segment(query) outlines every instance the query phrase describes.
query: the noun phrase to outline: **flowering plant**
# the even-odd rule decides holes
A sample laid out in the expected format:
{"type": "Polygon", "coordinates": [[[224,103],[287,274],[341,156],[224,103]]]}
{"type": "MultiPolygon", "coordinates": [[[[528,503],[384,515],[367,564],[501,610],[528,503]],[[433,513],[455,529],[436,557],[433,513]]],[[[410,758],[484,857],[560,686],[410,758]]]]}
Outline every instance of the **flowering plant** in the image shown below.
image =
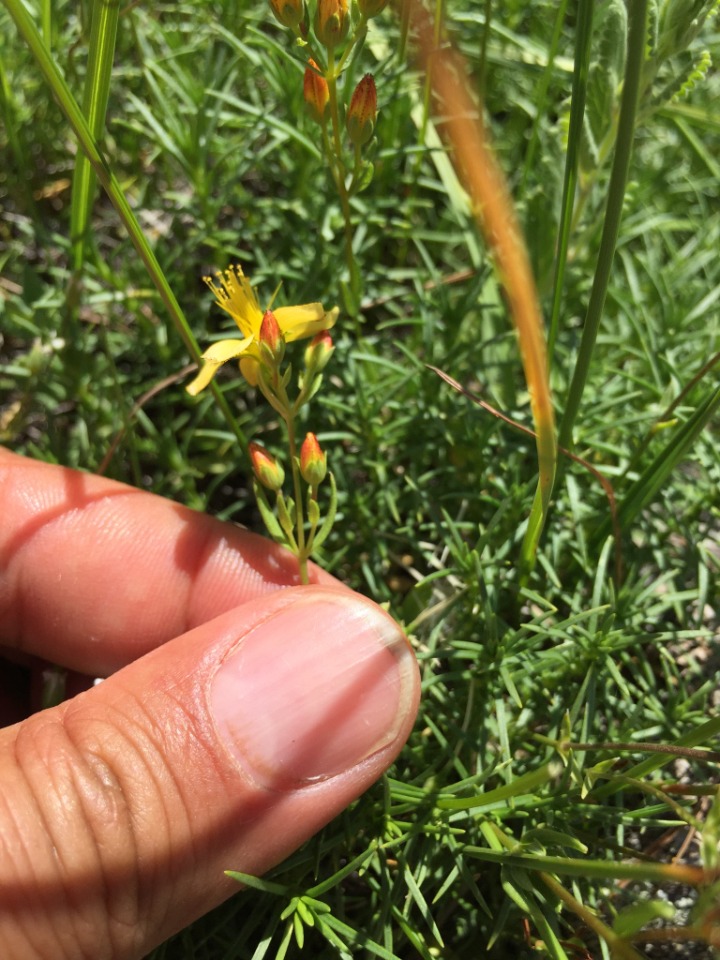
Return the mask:
{"type": "Polygon", "coordinates": [[[329,331],[337,321],[338,308],[326,311],[319,302],[261,310],[255,290],[240,266],[235,265],[213,278],[205,278],[219,306],[233,318],[243,337],[218,340],[202,354],[202,368],[185,390],[194,397],[208,386],[221,366],[231,360],[237,360],[243,377],[251,386],[256,387],[285,423],[288,439],[292,492],[287,497],[283,491],[286,472],[278,460],[257,442],[249,443],[249,454],[254,476],[254,491],[261,514],[270,535],[293,552],[297,558],[301,583],[308,583],[307,562],[312,552],[319,547],[329,533],[334,519],[337,498],[334,478],[327,470],[327,459],[315,435],[309,432],[298,451],[296,419],[300,410],[317,393],[322,381],[322,373],[335,349],[329,331]],[[304,353],[302,370],[294,397],[287,391],[293,372],[291,365],[284,366],[287,343],[306,338],[313,338],[304,353]],[[318,501],[318,489],[328,477],[330,492],[326,515],[323,521],[318,501]],[[276,496],[274,507],[268,502],[268,491],[276,496]]]}
{"type": "Polygon", "coordinates": [[[293,34],[305,58],[303,93],[309,115],[321,128],[323,153],[339,199],[344,221],[344,240],[347,277],[341,284],[346,311],[353,317],[360,312],[360,275],[353,253],[353,228],[350,200],[370,184],[375,173],[372,158],[376,145],[374,134],[377,117],[377,92],[374,76],[368,73],[351,90],[346,81],[340,90],[340,79],[363,45],[370,19],[380,14],[389,0],[317,0],[312,18],[304,0],[269,0],[270,7],[277,20],[293,34]]]}

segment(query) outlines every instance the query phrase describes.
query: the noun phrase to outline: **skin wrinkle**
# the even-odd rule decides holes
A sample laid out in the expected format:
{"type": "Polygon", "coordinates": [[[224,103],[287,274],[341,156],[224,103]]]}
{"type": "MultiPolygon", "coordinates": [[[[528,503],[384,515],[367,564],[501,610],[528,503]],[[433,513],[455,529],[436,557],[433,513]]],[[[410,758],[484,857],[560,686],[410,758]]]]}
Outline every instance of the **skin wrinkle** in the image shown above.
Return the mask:
{"type": "MultiPolygon", "coordinates": [[[[126,829],[122,831],[123,860],[134,866],[132,871],[122,868],[123,882],[110,884],[106,875],[106,892],[99,912],[101,917],[106,906],[109,910],[110,924],[107,934],[113,948],[106,956],[125,955],[129,949],[128,932],[133,942],[142,943],[144,925],[156,909],[150,898],[140,892],[137,882],[131,909],[124,904],[120,929],[111,923],[118,913],[119,899],[127,901],[128,881],[139,863],[137,831],[148,828],[137,824],[139,810],[152,829],[153,838],[157,838],[160,819],[165,812],[163,801],[169,797],[168,778],[158,777],[158,770],[163,767],[162,752],[136,719],[129,726],[127,716],[102,718],[88,724],[86,711],[78,710],[82,726],[75,730],[71,717],[66,716],[61,728],[75,752],[70,760],[65,759],[68,751],[51,750],[56,761],[62,753],[63,765],[90,772],[90,780],[81,775],[73,780],[83,816],[81,825],[73,820],[74,827],[80,826],[95,843],[100,862],[100,871],[91,866],[84,871],[88,876],[101,875],[105,859],[117,870],[117,859],[112,848],[117,845],[117,815],[108,823],[107,809],[104,813],[106,822],[98,821],[97,813],[108,790],[108,779],[115,787],[110,798],[116,808],[126,809],[128,814],[126,829]],[[133,777],[116,776],[109,758],[110,754],[120,760],[122,774],[132,767],[133,777]],[[103,776],[97,777],[97,763],[102,764],[103,776]],[[109,830],[112,842],[104,844],[109,830]],[[139,729],[140,737],[133,736],[139,729]]],[[[93,945],[87,955],[95,960],[98,956],[96,916],[98,911],[92,901],[88,910],[80,903],[80,918],[92,916],[86,924],[87,931],[76,930],[79,944],[90,938],[93,945]]],[[[165,885],[168,879],[173,880],[172,872],[164,870],[162,876],[153,876],[150,869],[143,876],[143,886],[147,884],[146,894],[165,885]]],[[[65,823],[48,819],[42,811],[48,838],[65,829],[65,823]]],[[[165,825],[158,852],[170,849],[170,825],[165,817],[165,825]]],[[[163,911],[166,915],[172,900],[172,889],[163,890],[163,911]]],[[[61,855],[58,864],[58,873],[63,881],[63,859],[61,855]]],[[[33,742],[37,742],[37,735],[29,733],[33,742]]],[[[71,902],[77,898],[69,888],[71,902]]],[[[32,778],[25,777],[32,789],[32,778]]],[[[40,757],[45,768],[48,760],[40,757]]],[[[67,914],[67,906],[60,911],[67,914]]]]}
{"type": "MultiPolygon", "coordinates": [[[[0,534],[0,642],[9,648],[22,648],[25,652],[50,656],[61,665],[96,676],[108,675],[149,650],[255,596],[271,594],[297,580],[296,561],[288,553],[259,536],[145,492],[87,474],[25,460],[0,449],[0,478],[5,477],[5,488],[0,483],[0,509],[7,521],[0,534]],[[43,513],[28,517],[28,503],[36,503],[31,490],[45,488],[43,513]],[[128,592],[124,608],[117,599],[118,588],[128,592]],[[67,549],[73,543],[85,545],[77,553],[67,549]],[[54,570],[64,577],[60,585],[54,577],[54,570]]],[[[310,570],[313,582],[336,584],[334,578],[314,567],[310,570]]]]}
{"type": "MultiPolygon", "coordinates": [[[[69,509],[81,511],[95,500],[121,496],[140,496],[141,491],[119,485],[111,486],[99,493],[88,494],[88,486],[92,484],[91,476],[70,470],[62,471],[62,482],[43,483],[42,479],[48,472],[48,466],[13,456],[0,448],[0,514],[11,520],[0,533],[0,571],[11,571],[11,562],[22,548],[32,545],[38,533],[57,519],[66,515],[69,509]],[[17,483],[19,467],[23,474],[17,483]]],[[[9,600],[2,595],[8,592],[7,585],[5,591],[0,590],[3,612],[13,609],[13,592],[11,587],[9,600]]],[[[13,646],[13,636],[19,632],[10,630],[6,621],[3,626],[4,642],[13,646]]]]}
{"type": "Polygon", "coordinates": [[[82,815],[78,824],[77,811],[68,809],[76,795],[74,782],[81,768],[82,761],[58,718],[39,714],[22,724],[15,745],[15,768],[31,800],[36,816],[28,819],[34,828],[30,830],[20,824],[21,836],[28,835],[35,840],[42,838],[47,844],[45,851],[28,849],[27,874],[18,874],[16,883],[8,888],[16,898],[18,892],[35,894],[37,907],[30,916],[24,911],[12,910],[12,914],[23,935],[32,943],[37,957],[64,956],[73,960],[78,956],[77,949],[87,937],[81,929],[84,925],[96,946],[93,952],[84,955],[100,958],[97,947],[102,941],[103,908],[94,910],[95,922],[84,922],[85,916],[74,911],[76,897],[67,875],[66,862],[73,864],[80,849],[82,857],[87,857],[87,844],[93,845],[94,837],[84,831],[85,819],[82,815]],[[62,782],[63,774],[68,775],[71,790],[47,790],[47,782],[62,782]],[[43,922],[36,925],[34,914],[44,921],[48,915],[62,917],[63,923],[48,928],[43,922]],[[42,897],[45,890],[53,890],[52,901],[42,897]],[[61,941],[55,934],[58,928],[63,930],[64,936],[61,941]],[[49,928],[54,942],[48,943],[46,937],[49,928]],[[43,824],[43,831],[37,831],[37,820],[43,824]],[[37,943],[36,929],[40,931],[41,940],[37,943]],[[64,807],[56,801],[65,798],[64,807]]]}
{"type": "MultiPolygon", "coordinates": [[[[122,830],[124,852],[130,863],[139,863],[137,833],[128,792],[100,749],[94,749],[91,742],[85,742],[86,730],[74,730],[72,710],[68,710],[65,716],[65,729],[91,775],[91,779],[83,777],[76,780],[76,787],[88,833],[95,843],[98,856],[97,876],[103,878],[103,900],[107,918],[107,934],[114,953],[122,943],[134,938],[141,912],[138,876],[131,873],[119,888],[120,895],[113,893],[113,874],[115,867],[113,847],[117,845],[117,833],[122,830]],[[109,833],[112,842],[106,841],[109,833]]],[[[124,729],[108,717],[106,721],[112,738],[117,740],[121,730],[123,739],[121,752],[124,763],[129,754],[126,744],[132,749],[133,741],[125,735],[124,729]]],[[[88,722],[84,715],[81,719],[84,728],[88,722]]],[[[98,736],[99,747],[103,745],[104,738],[98,736]]],[[[90,930],[90,943],[94,939],[90,930]]]]}
{"type": "MultiPolygon", "coordinates": [[[[103,755],[102,763],[117,781],[122,796],[131,799],[124,801],[128,811],[132,849],[128,851],[130,863],[141,865],[138,849],[143,848],[142,869],[142,883],[136,881],[133,906],[130,911],[120,910],[120,922],[111,927],[110,934],[114,944],[112,955],[125,956],[145,940],[147,926],[152,916],[154,922],[160,914],[168,915],[173,903],[175,873],[171,863],[165,863],[165,852],[173,848],[172,835],[178,833],[177,803],[186,811],[185,802],[171,769],[165,764],[162,731],[157,739],[158,727],[140,701],[135,700],[132,714],[126,711],[124,698],[119,716],[107,716],[93,725],[96,744],[85,738],[82,747],[84,752],[90,751],[97,758],[103,755]],[[173,805],[173,824],[168,820],[166,809],[169,798],[173,805]],[[147,838],[152,835],[154,854],[148,851],[147,838]],[[152,897],[155,891],[162,891],[159,900],[152,897]]],[[[111,917],[116,917],[119,888],[121,900],[125,899],[126,885],[111,884],[115,891],[106,900],[111,917]]],[[[190,824],[187,812],[182,826],[179,847],[185,855],[190,824]]]]}
{"type": "MultiPolygon", "coordinates": [[[[34,862],[33,851],[30,850],[26,841],[31,834],[20,820],[21,809],[27,812],[31,807],[39,819],[41,815],[32,790],[23,777],[25,789],[22,806],[17,803],[14,808],[5,802],[5,791],[0,792],[0,800],[5,808],[2,822],[6,827],[1,834],[0,863],[7,863],[8,867],[2,867],[3,884],[14,890],[13,871],[19,875],[33,872],[34,862]],[[22,857],[23,862],[19,865],[18,860],[22,857]]],[[[30,894],[35,892],[31,887],[23,900],[24,912],[30,915],[27,929],[17,926],[17,933],[23,940],[20,951],[4,953],[0,941],[0,955],[30,957],[36,954],[33,934],[37,935],[38,925],[35,915],[41,920],[42,912],[40,908],[31,909],[30,894]]],[[[2,887],[0,887],[0,905],[3,901],[2,887]]],[[[18,771],[20,766],[15,755],[14,758],[18,771]]]]}
{"type": "MultiPolygon", "coordinates": [[[[207,790],[212,790],[218,782],[222,782],[224,770],[216,760],[216,746],[197,719],[203,712],[193,711],[195,697],[188,700],[186,687],[184,694],[174,695],[180,685],[176,684],[163,692],[163,701],[169,701],[172,706],[168,710],[163,702],[157,715],[171,718],[169,723],[158,729],[158,740],[155,744],[160,756],[173,756],[194,747],[205,756],[207,762],[194,768],[192,780],[178,779],[171,767],[170,774],[175,791],[175,803],[173,807],[172,822],[166,820],[168,836],[181,837],[181,842],[174,844],[183,849],[189,864],[186,871],[200,870],[205,855],[204,836],[193,830],[194,817],[191,811],[190,792],[203,787],[207,790]],[[213,764],[211,775],[208,769],[207,759],[213,764]],[[202,771],[202,778],[196,773],[202,771]]],[[[173,906],[174,896],[173,876],[170,874],[170,890],[164,900],[164,918],[168,917],[173,906]]],[[[165,790],[160,790],[160,796],[166,796],[165,790]]],[[[162,884],[155,884],[158,888],[162,889],[162,884]]]]}
{"type": "MultiPolygon", "coordinates": [[[[192,629],[207,619],[207,609],[210,604],[218,615],[234,606],[228,599],[225,583],[233,579],[243,595],[256,595],[267,592],[276,592],[298,582],[297,562],[288,552],[248,531],[237,527],[237,531],[250,540],[261,542],[266,553],[263,571],[239,558],[237,546],[231,544],[227,536],[217,537],[217,530],[208,528],[203,551],[199,551],[195,572],[191,578],[187,604],[188,612],[186,630],[192,629]]],[[[314,582],[318,580],[318,568],[311,565],[310,575],[314,582]]]]}
{"type": "MultiPolygon", "coordinates": [[[[196,798],[217,794],[218,784],[228,783],[228,771],[218,756],[211,726],[203,719],[201,684],[196,685],[191,694],[186,687],[182,704],[172,691],[183,687],[186,677],[182,676],[166,690],[151,690],[148,705],[136,700],[135,707],[130,713],[125,708],[125,699],[133,693],[123,682],[122,672],[113,679],[121,707],[119,716],[113,720],[135,744],[147,773],[134,773],[132,782],[123,786],[127,794],[132,797],[136,781],[153,778],[161,806],[153,806],[152,802],[143,804],[141,821],[135,823],[136,837],[147,837],[147,830],[152,830],[153,842],[158,836],[158,815],[166,827],[164,844],[154,844],[155,854],[147,852],[147,844],[142,845],[146,855],[143,868],[143,879],[149,888],[140,894],[142,904],[140,922],[145,925],[149,918],[170,917],[177,900],[187,899],[186,879],[202,873],[203,858],[214,854],[218,834],[224,847],[228,833],[218,823],[210,834],[196,829],[199,811],[206,815],[205,807],[196,798]],[[195,753],[194,746],[199,756],[189,764],[189,769],[202,771],[204,777],[178,781],[173,772],[182,768],[172,762],[166,765],[164,758],[195,753]],[[163,896],[154,902],[150,895],[159,889],[163,896]],[[177,881],[185,878],[183,890],[177,890],[177,881]],[[157,721],[158,717],[168,719],[160,727],[157,721]],[[168,821],[168,805],[172,810],[172,820],[168,821]],[[132,736],[137,726],[140,735],[132,736]]],[[[231,803],[237,792],[229,782],[227,797],[231,803]]],[[[222,812],[226,803],[213,797],[213,804],[222,812]]],[[[203,674],[202,664],[197,664],[193,674],[203,674]]],[[[211,654],[207,656],[208,663],[215,662],[211,654]]],[[[239,818],[235,816],[232,823],[235,828],[239,818]]]]}
{"type": "MultiPolygon", "coordinates": [[[[81,756],[80,762],[89,762],[93,772],[93,786],[105,790],[109,776],[117,766],[112,761],[117,758],[118,773],[124,774],[129,766],[133,768],[131,778],[115,778],[120,787],[120,798],[128,797],[140,807],[155,838],[159,822],[154,813],[164,817],[169,788],[167,778],[157,776],[158,769],[163,765],[162,750],[168,749],[171,756],[181,750],[186,753],[188,741],[178,729],[186,722],[188,707],[183,706],[182,716],[176,710],[177,697],[171,696],[173,705],[169,710],[164,703],[157,703],[157,691],[149,691],[153,704],[158,710],[157,716],[167,717],[172,743],[145,734],[141,718],[149,713],[142,703],[137,703],[137,710],[127,711],[125,706],[129,692],[123,683],[114,702],[123,708],[119,716],[113,716],[111,708],[95,719],[87,714],[87,697],[82,696],[66,706],[63,728],[81,756]],[[97,762],[102,764],[103,776],[97,777],[97,762]],[[134,756],[128,757],[128,745],[129,741],[134,756]],[[78,724],[73,723],[73,712],[78,714],[78,724]],[[148,799],[150,783],[152,788],[148,799]]],[[[205,835],[202,831],[199,837],[192,837],[190,844],[185,843],[187,836],[173,837],[181,843],[173,848],[179,853],[172,853],[167,836],[155,864],[152,849],[148,854],[147,843],[143,847],[143,861],[137,867],[143,871],[143,885],[148,884],[145,891],[136,895],[137,918],[126,919],[121,930],[112,925],[106,936],[106,942],[113,945],[108,954],[100,951],[97,931],[91,919],[87,924],[88,931],[75,928],[81,944],[91,936],[92,945],[82,952],[94,960],[103,957],[132,955],[133,946],[143,943],[150,920],[155,924],[161,916],[171,917],[175,898],[174,881],[196,871],[198,843],[202,845],[205,835]],[[151,899],[152,891],[163,890],[158,902],[151,899]],[[134,943],[128,943],[129,932],[134,943]],[[170,889],[162,890],[166,884],[170,889]]],[[[198,747],[211,756],[218,773],[216,784],[227,778],[227,771],[213,753],[210,738],[202,733],[202,724],[193,716],[194,740],[198,747]]],[[[182,800],[183,816],[172,824],[176,833],[179,821],[185,820],[184,828],[188,830],[191,816],[181,791],[173,778],[171,765],[170,778],[182,800]]],[[[115,889],[127,890],[130,874],[122,859],[114,869],[119,869],[121,876],[114,884],[115,889]]],[[[51,906],[50,914],[68,916],[67,904],[64,899],[60,905],[51,906]]],[[[102,900],[109,906],[112,918],[117,916],[114,897],[105,895],[102,900]]],[[[25,779],[36,791],[41,777],[29,777],[25,779]]],[[[58,951],[37,950],[36,956],[58,956],[58,951]]],[[[31,744],[38,742],[34,730],[29,728],[26,735],[31,744]]],[[[218,825],[218,836],[227,838],[228,824],[222,828],[218,825]]],[[[137,849],[129,849],[131,863],[135,863],[138,855],[137,849]]],[[[200,768],[206,770],[206,758],[201,764],[191,764],[190,769],[200,768]]],[[[49,837],[54,833],[52,823],[45,817],[49,837]]],[[[97,822],[91,820],[90,828],[94,835],[97,831],[97,822]]],[[[157,732],[157,720],[153,726],[151,715],[149,729],[157,732]]],[[[36,721],[27,725],[36,729],[40,724],[36,721]]],[[[189,894],[186,889],[180,896],[183,900],[189,894]]],[[[137,833],[132,833],[133,840],[138,844],[137,833]]],[[[77,960],[78,954],[76,950],[72,955],[72,960],[77,960]]],[[[7,955],[29,955],[11,952],[7,955]]],[[[111,849],[108,861],[113,862],[111,849]]],[[[95,915],[86,911],[84,917],[95,915]]],[[[119,674],[114,683],[123,679],[119,674]]],[[[201,697],[198,689],[195,699],[201,697]]],[[[177,685],[182,686],[182,676],[177,685]]],[[[212,656],[208,655],[208,661],[212,662],[212,656]]],[[[82,777],[78,789],[83,786],[82,777]]],[[[130,846],[125,840],[123,847],[130,846]]],[[[41,757],[46,765],[47,758],[41,757]]],[[[104,850],[100,842],[98,848],[104,850]]],[[[217,846],[216,840],[211,846],[217,846]]],[[[111,832],[117,834],[116,828],[111,832]]]]}
{"type": "Polygon", "coordinates": [[[92,475],[68,468],[60,468],[14,455],[0,447],[0,501],[6,514],[12,516],[13,509],[24,520],[17,526],[10,526],[10,534],[4,543],[0,540],[0,560],[4,561],[7,554],[12,554],[18,542],[30,540],[36,531],[52,519],[67,513],[69,509],[81,511],[98,500],[107,500],[119,496],[140,498],[147,495],[140,490],[124,484],[106,481],[92,475]],[[21,474],[20,482],[15,480],[21,474]]]}

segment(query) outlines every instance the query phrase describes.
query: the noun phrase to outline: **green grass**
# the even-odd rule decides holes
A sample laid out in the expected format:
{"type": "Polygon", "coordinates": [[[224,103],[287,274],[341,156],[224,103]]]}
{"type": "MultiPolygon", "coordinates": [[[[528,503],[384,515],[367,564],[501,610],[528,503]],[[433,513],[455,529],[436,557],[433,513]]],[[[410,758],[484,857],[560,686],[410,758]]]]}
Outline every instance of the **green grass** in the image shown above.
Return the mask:
{"type": "MultiPolygon", "coordinates": [[[[320,560],[334,574],[389,608],[412,631],[425,691],[415,733],[388,776],[269,878],[158,949],[154,958],[275,958],[292,919],[282,913],[303,894],[327,903],[324,934],[306,928],[306,951],[314,956],[575,957],[577,942],[596,956],[643,956],[592,925],[591,909],[611,928],[616,912],[673,885],[670,848],[659,841],[670,828],[705,830],[705,855],[717,841],[708,812],[718,765],[688,754],[688,794],[667,791],[677,779],[676,757],[649,752],[645,745],[716,748],[720,542],[719,363],[701,371],[720,351],[719,76],[712,71],[675,103],[659,96],[683,85],[706,51],[719,58],[718,19],[709,17],[699,33],[659,47],[669,56],[642,64],[636,124],[619,132],[632,149],[627,182],[612,170],[624,59],[618,56],[618,3],[597,6],[589,49],[578,38],[575,4],[560,25],[555,62],[547,63],[556,28],[556,4],[446,2],[453,36],[485,93],[492,139],[519,208],[547,322],[556,303],[551,380],[567,443],[613,484],[622,528],[622,577],[616,582],[609,505],[600,483],[578,464],[564,461],[534,571],[521,587],[518,562],[537,477],[535,443],[451,390],[426,365],[436,365],[522,425],[532,426],[527,390],[506,305],[458,180],[438,142],[439,116],[425,117],[423,76],[399,57],[401,23],[386,12],[371,31],[354,77],[375,72],[380,106],[374,181],[354,199],[355,251],[363,282],[361,324],[340,321],[332,365],[308,421],[327,449],[339,486],[338,520],[320,560]],[[570,99],[575,56],[586,75],[587,115],[573,124],[570,99]],[[597,332],[586,369],[575,366],[590,308],[597,332]],[[577,202],[562,201],[566,154],[577,159],[577,202]],[[568,230],[566,262],[553,256],[562,223],[568,230]],[[620,216],[616,244],[607,220],[607,200],[620,216]]],[[[0,9],[0,325],[0,441],[43,460],[97,470],[119,432],[125,429],[107,474],[261,530],[237,436],[282,447],[274,417],[232,372],[217,380],[236,418],[232,424],[211,394],[191,402],[177,382],[155,393],[133,414],[138,399],[193,359],[170,290],[200,344],[222,328],[200,277],[238,259],[267,297],[281,280],[286,302],[341,302],[343,214],[322,162],[317,131],[302,107],[302,74],[291,43],[260,2],[122,7],[112,72],[86,77],[93,5],[62,3],[32,10],[71,98],[108,116],[101,140],[120,206],[126,198],[141,232],[98,191],[80,255],[72,237],[90,193],[68,189],[78,168],[71,130],[9,14],[0,9]]],[[[699,889],[695,914],[664,921],[701,930],[712,892],[699,889]]],[[[292,933],[286,956],[300,955],[292,933]]]]}

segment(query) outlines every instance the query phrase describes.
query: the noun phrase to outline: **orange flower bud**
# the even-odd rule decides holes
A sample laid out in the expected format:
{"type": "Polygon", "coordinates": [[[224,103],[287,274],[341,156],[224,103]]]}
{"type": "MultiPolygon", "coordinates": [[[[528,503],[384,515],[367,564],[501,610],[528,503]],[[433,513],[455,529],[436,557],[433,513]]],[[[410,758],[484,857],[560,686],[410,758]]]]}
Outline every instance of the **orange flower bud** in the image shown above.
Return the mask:
{"type": "Polygon", "coordinates": [[[265,343],[275,350],[283,336],[274,313],[270,310],[266,310],[263,316],[261,323],[259,337],[261,342],[265,343]]]}
{"type": "Polygon", "coordinates": [[[309,59],[309,66],[305,69],[303,88],[305,102],[310,115],[317,123],[322,123],[325,111],[329,98],[329,87],[324,77],[320,74],[318,66],[313,59],[309,59]]]}
{"type": "Polygon", "coordinates": [[[328,47],[332,47],[343,41],[347,35],[350,23],[347,0],[318,0],[314,24],[315,33],[319,42],[328,47]]]}
{"type": "Polygon", "coordinates": [[[366,18],[370,18],[378,15],[388,4],[389,0],[357,0],[357,4],[361,14],[366,18]]]}
{"type": "Polygon", "coordinates": [[[267,489],[276,492],[280,490],[284,481],[284,470],[277,460],[263,447],[252,441],[249,445],[249,453],[254,474],[261,485],[267,489]]]}
{"type": "Polygon", "coordinates": [[[347,113],[347,127],[350,140],[357,146],[363,146],[372,136],[377,115],[377,93],[373,76],[368,73],[358,83],[353,93],[347,113]]]}
{"type": "Polygon", "coordinates": [[[294,30],[300,25],[304,18],[305,12],[304,0],[269,0],[272,11],[278,21],[284,26],[294,30]]]}
{"type": "Polygon", "coordinates": [[[304,359],[306,368],[314,374],[321,372],[325,367],[329,361],[331,356],[335,349],[332,338],[328,331],[320,331],[311,341],[305,351],[304,359]]]}
{"type": "Polygon", "coordinates": [[[314,433],[307,433],[302,445],[300,455],[300,469],[303,479],[312,487],[317,487],[325,478],[327,471],[327,464],[326,455],[322,450],[314,433]]]}
{"type": "Polygon", "coordinates": [[[259,340],[261,351],[268,359],[277,363],[281,361],[284,354],[285,342],[276,318],[271,310],[267,310],[264,314],[261,323],[259,334],[259,340]]]}

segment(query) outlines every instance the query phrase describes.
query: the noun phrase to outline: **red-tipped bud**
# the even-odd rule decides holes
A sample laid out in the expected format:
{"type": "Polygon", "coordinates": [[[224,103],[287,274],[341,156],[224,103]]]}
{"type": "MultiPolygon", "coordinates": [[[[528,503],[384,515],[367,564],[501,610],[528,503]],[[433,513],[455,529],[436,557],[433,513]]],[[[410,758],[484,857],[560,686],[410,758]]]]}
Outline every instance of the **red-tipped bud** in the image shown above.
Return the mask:
{"type": "Polygon", "coordinates": [[[271,9],[277,20],[284,26],[294,30],[298,28],[304,18],[305,10],[304,0],[269,0],[271,9]]]}
{"type": "Polygon", "coordinates": [[[326,455],[322,450],[316,436],[312,433],[307,433],[300,452],[300,469],[303,479],[312,487],[317,487],[325,478],[327,471],[327,462],[326,455]]]}
{"type": "Polygon", "coordinates": [[[357,146],[363,146],[372,136],[377,115],[377,95],[375,82],[373,76],[368,73],[358,83],[353,93],[347,113],[347,127],[350,140],[357,146]]]}
{"type": "Polygon", "coordinates": [[[267,489],[276,492],[280,490],[284,481],[284,470],[277,460],[263,447],[252,441],[249,445],[249,453],[254,474],[260,484],[267,489]]]}
{"type": "Polygon", "coordinates": [[[322,123],[325,112],[329,99],[329,89],[325,78],[320,74],[318,66],[313,59],[309,59],[309,66],[305,69],[303,88],[305,102],[309,113],[313,120],[322,123]]]}
{"type": "Polygon", "coordinates": [[[311,371],[313,375],[322,371],[329,361],[331,356],[335,349],[332,338],[328,331],[320,331],[311,341],[305,351],[304,357],[305,365],[308,371],[311,371]]]}
{"type": "Polygon", "coordinates": [[[376,16],[384,10],[390,0],[357,0],[357,4],[360,12],[367,19],[376,16]]]}
{"type": "Polygon", "coordinates": [[[281,361],[284,354],[285,345],[284,338],[275,316],[271,310],[267,310],[263,316],[259,333],[259,341],[262,355],[269,361],[277,363],[281,361]]]}
{"type": "Polygon", "coordinates": [[[328,47],[333,47],[344,40],[348,32],[350,21],[347,0],[318,0],[314,24],[315,33],[319,42],[328,47]]]}

